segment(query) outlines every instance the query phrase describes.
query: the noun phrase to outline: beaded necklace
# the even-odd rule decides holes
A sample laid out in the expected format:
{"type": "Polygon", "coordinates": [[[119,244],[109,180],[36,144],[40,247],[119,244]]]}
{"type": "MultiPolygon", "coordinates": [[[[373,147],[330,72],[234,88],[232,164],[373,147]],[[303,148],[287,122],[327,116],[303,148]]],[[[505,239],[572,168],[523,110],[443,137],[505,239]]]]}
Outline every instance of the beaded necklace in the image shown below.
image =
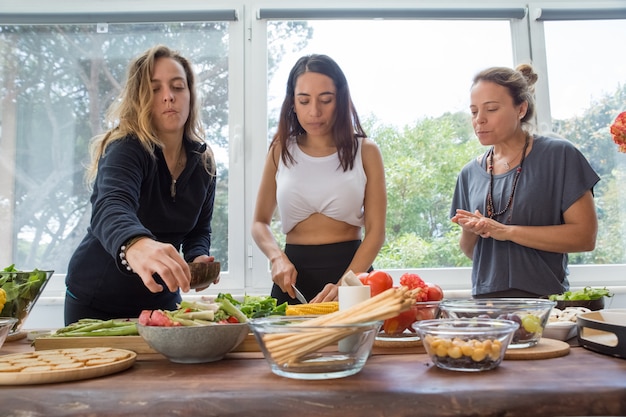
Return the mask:
{"type": "MultiPolygon", "coordinates": [[[[527,135],[523,149],[520,163],[516,170],[516,172],[513,181],[511,192],[505,207],[501,210],[496,212],[494,207],[492,195],[493,193],[493,184],[494,180],[493,171],[493,161],[494,147],[491,148],[487,156],[489,161],[488,170],[490,174],[490,178],[489,191],[487,197],[487,216],[492,219],[493,219],[507,212],[511,206],[516,188],[522,169],[530,139],[529,135],[527,135]]],[[[509,222],[511,217],[511,213],[506,221],[509,222]]]]}

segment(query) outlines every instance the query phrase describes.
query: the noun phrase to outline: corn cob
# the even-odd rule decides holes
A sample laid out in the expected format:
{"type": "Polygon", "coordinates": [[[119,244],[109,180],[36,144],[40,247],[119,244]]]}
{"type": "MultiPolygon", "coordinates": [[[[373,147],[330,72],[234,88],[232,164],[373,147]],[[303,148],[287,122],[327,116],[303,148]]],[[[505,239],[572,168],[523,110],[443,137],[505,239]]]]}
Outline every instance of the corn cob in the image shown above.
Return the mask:
{"type": "Polygon", "coordinates": [[[305,304],[292,305],[288,305],[286,309],[286,316],[312,315],[319,315],[332,313],[338,311],[338,301],[331,301],[329,302],[325,302],[305,304]]]}
{"type": "Polygon", "coordinates": [[[2,311],[6,302],[7,298],[7,296],[5,290],[2,288],[0,288],[0,311],[2,311]]]}

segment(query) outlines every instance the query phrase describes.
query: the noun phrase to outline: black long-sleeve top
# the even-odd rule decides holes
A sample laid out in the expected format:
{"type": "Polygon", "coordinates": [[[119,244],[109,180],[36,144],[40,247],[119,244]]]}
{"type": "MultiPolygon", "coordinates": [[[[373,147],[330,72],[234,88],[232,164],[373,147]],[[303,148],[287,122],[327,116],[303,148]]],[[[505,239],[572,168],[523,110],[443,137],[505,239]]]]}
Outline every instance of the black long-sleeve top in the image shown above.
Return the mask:
{"type": "MultiPolygon", "coordinates": [[[[211,240],[211,224],[216,184],[215,176],[207,172],[201,160],[201,153],[205,151],[206,145],[184,140],[188,163],[175,183],[175,196],[171,192],[172,178],[161,150],[155,148],[154,157],[147,152],[135,137],[127,137],[111,143],[100,161],[91,199],[92,209],[90,225],[85,236],[70,260],[66,280],[68,295],[77,299],[80,304],[108,312],[112,318],[137,317],[143,309],[174,309],[181,298],[179,291],[171,292],[165,287],[161,293],[151,293],[138,275],[128,271],[120,262],[119,254],[121,246],[131,238],[137,236],[147,236],[160,242],[169,243],[182,252],[188,263],[201,254],[209,255],[211,240]]],[[[157,282],[163,283],[157,275],[157,282]]]]}

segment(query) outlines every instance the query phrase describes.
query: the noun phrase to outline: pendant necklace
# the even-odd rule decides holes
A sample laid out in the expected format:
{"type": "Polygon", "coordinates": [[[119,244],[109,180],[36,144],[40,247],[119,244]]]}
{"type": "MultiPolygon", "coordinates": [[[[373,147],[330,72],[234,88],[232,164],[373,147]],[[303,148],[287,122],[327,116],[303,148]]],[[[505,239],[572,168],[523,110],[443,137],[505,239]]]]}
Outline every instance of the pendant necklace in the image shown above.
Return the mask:
{"type": "MultiPolygon", "coordinates": [[[[526,155],[526,153],[530,140],[530,136],[527,134],[524,146],[522,150],[522,155],[520,163],[516,170],[510,195],[506,204],[502,210],[496,212],[494,207],[492,193],[493,195],[493,184],[494,180],[493,171],[493,158],[494,150],[492,146],[487,157],[489,162],[488,169],[490,176],[489,190],[487,197],[487,217],[493,219],[507,212],[511,206],[516,188],[526,155]]],[[[508,163],[505,163],[505,167],[508,168],[508,163]]],[[[510,221],[510,215],[506,222],[510,221]]]]}
{"type": "MultiPolygon", "coordinates": [[[[184,170],[184,161],[183,157],[184,147],[183,147],[180,152],[175,166],[174,171],[175,172],[182,167],[183,167],[184,170]]],[[[178,176],[175,179],[173,174],[171,174],[172,181],[170,185],[170,194],[173,199],[175,199],[176,193],[176,185],[178,176]]]]}
{"type": "MultiPolygon", "coordinates": [[[[510,171],[510,166],[509,161],[506,161],[506,159],[503,163],[504,168],[508,171],[509,169],[510,171]]],[[[525,151],[526,147],[525,147],[512,159],[510,160],[512,161],[516,160],[518,158],[522,151],[525,151]]]]}

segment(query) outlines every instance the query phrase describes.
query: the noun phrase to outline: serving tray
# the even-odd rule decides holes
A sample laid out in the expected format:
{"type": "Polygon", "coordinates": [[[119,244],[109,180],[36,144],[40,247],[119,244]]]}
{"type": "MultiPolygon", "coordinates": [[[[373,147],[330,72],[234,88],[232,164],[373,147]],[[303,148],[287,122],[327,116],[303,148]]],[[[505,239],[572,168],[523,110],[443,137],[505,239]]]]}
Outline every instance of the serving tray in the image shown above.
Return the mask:
{"type": "Polygon", "coordinates": [[[108,348],[76,348],[74,349],[56,349],[37,352],[30,352],[5,355],[0,357],[0,385],[15,385],[42,384],[80,380],[98,377],[122,371],[132,366],[136,360],[137,354],[128,350],[108,348]]]}

